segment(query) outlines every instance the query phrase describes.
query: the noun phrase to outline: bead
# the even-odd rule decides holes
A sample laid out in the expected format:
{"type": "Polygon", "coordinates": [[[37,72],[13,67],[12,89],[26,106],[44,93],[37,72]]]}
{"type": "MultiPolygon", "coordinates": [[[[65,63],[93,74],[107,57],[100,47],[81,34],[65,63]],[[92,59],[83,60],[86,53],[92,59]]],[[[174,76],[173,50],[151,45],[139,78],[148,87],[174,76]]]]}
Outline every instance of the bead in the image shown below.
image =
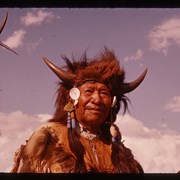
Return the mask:
{"type": "Polygon", "coordinates": [[[67,128],[71,128],[71,123],[69,119],[67,122],[67,128]]]}
{"type": "Polygon", "coordinates": [[[112,142],[115,142],[116,140],[116,138],[114,137],[112,137],[112,142]]]}
{"type": "Polygon", "coordinates": [[[75,128],[76,124],[74,117],[72,120],[71,118],[72,128],[75,128]]]}
{"type": "Polygon", "coordinates": [[[118,133],[114,126],[112,125],[111,124],[110,131],[111,135],[114,137],[115,137],[119,134],[118,133]]]}
{"type": "Polygon", "coordinates": [[[70,116],[71,118],[75,118],[74,111],[71,111],[70,116]]]}
{"type": "Polygon", "coordinates": [[[65,105],[64,110],[68,112],[69,112],[73,110],[74,109],[74,105],[70,102],[69,102],[65,105]]]}
{"type": "Polygon", "coordinates": [[[75,100],[74,101],[74,106],[78,104],[78,99],[77,99],[75,100]]]}

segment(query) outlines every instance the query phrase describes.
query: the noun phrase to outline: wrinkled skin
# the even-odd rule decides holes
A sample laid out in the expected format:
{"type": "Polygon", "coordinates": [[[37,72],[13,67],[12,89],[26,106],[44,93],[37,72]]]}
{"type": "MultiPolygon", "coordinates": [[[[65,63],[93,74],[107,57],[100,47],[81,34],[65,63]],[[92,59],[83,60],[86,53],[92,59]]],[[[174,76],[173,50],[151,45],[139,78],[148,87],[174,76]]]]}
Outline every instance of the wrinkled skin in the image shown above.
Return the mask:
{"type": "Polygon", "coordinates": [[[77,119],[81,124],[92,132],[97,132],[101,124],[105,122],[109,114],[111,106],[112,100],[108,87],[101,83],[97,82],[86,82],[86,83],[79,87],[78,87],[80,91],[80,97],[79,97],[77,106],[75,108],[76,117],[77,119]]]}

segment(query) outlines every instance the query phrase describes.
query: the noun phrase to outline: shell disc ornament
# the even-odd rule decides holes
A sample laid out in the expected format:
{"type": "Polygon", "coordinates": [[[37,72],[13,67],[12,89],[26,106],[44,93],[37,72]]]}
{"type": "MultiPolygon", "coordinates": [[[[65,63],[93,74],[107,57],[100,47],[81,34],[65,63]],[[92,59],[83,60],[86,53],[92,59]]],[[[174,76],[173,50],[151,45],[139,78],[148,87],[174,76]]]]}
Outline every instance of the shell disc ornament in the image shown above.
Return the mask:
{"type": "Polygon", "coordinates": [[[80,96],[80,92],[78,88],[76,87],[74,87],[70,89],[70,93],[69,94],[71,98],[71,99],[75,100],[79,100],[78,99],[80,96]]]}

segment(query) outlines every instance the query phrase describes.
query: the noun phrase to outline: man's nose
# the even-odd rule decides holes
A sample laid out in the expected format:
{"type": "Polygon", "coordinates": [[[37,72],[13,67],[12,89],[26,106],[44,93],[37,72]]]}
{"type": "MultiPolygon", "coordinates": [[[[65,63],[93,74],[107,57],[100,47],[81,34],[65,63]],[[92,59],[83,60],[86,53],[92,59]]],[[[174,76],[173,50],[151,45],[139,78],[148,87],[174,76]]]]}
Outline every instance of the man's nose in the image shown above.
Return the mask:
{"type": "Polygon", "coordinates": [[[94,91],[91,97],[91,101],[94,103],[99,103],[101,101],[101,97],[98,91],[94,91]]]}

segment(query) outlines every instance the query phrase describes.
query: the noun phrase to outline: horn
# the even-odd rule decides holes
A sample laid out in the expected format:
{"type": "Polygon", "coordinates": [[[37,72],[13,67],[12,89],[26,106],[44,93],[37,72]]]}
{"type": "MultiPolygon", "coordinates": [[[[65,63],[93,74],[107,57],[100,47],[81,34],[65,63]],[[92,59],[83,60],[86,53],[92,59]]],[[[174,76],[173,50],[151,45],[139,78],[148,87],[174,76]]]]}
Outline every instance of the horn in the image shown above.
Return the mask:
{"type": "Polygon", "coordinates": [[[8,46],[0,41],[0,46],[1,46],[9,50],[17,55],[19,54],[17,53],[8,46]]]}
{"type": "Polygon", "coordinates": [[[67,86],[70,88],[72,88],[74,83],[75,77],[75,75],[69,72],[67,72],[62,69],[58,67],[45,57],[42,57],[42,58],[44,61],[53,72],[63,81],[66,85],[67,86]]]}
{"type": "MultiPolygon", "coordinates": [[[[3,22],[2,23],[0,27],[0,34],[2,32],[4,28],[7,21],[8,16],[8,12],[5,17],[3,22]]],[[[1,46],[11,51],[17,55],[19,55],[8,46],[0,41],[0,46],[1,46]]]]}
{"type": "Polygon", "coordinates": [[[124,83],[123,87],[122,87],[124,95],[126,93],[128,93],[132,91],[138,87],[141,83],[145,77],[147,73],[147,69],[148,71],[147,67],[142,74],[135,80],[131,82],[127,83],[124,83]]]}
{"type": "Polygon", "coordinates": [[[8,12],[5,17],[3,22],[2,23],[0,27],[0,34],[2,32],[4,28],[7,21],[8,16],[8,12]]]}

